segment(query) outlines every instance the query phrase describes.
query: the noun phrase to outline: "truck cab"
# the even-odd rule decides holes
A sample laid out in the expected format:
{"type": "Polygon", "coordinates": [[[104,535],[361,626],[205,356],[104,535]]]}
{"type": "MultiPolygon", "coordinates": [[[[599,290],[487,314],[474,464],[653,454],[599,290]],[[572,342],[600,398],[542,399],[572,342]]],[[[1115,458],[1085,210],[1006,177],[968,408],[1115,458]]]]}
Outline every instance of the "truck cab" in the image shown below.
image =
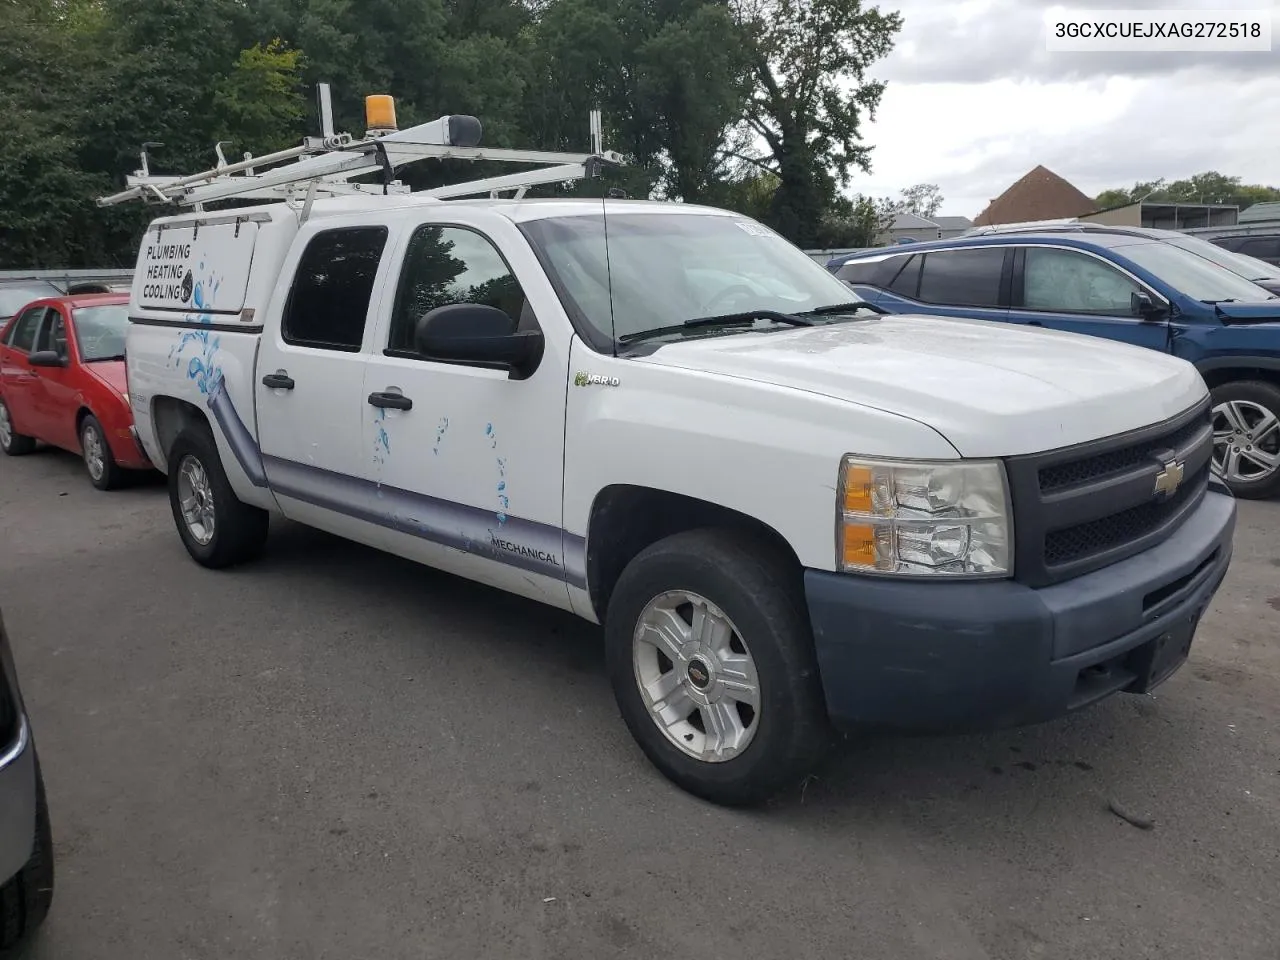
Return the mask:
{"type": "MultiPolygon", "coordinates": [[[[1210,397],[1196,368],[1175,357],[1063,333],[997,333],[979,321],[884,315],[850,299],[846,286],[773,231],[736,213],[684,204],[618,200],[451,199],[387,191],[158,218],[140,242],[128,344],[129,391],[143,446],[167,474],[176,529],[190,556],[209,568],[249,562],[263,550],[275,514],[565,610],[602,625],[609,675],[624,721],[654,766],[685,789],[721,804],[755,803],[802,781],[839,731],[875,727],[953,731],[1047,720],[1122,691],[1146,692],[1176,671],[1230,562],[1236,503],[1211,473],[1210,397]]],[[[201,186],[226,191],[247,178],[212,172],[201,186]]],[[[386,145],[391,157],[423,135],[386,145]]],[[[192,180],[164,187],[187,197],[192,180]]]]}

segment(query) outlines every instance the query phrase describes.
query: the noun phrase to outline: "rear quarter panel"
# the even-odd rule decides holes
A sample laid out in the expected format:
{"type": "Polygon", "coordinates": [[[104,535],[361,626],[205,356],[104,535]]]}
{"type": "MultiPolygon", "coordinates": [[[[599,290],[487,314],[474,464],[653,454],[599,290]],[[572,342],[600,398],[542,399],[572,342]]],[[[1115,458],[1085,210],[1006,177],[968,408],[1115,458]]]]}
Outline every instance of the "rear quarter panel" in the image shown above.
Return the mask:
{"type": "Polygon", "coordinates": [[[179,225],[198,219],[189,214],[155,221],[141,240],[130,304],[130,323],[126,353],[132,411],[141,442],[158,469],[168,472],[165,443],[172,440],[157,414],[172,399],[193,405],[209,423],[231,486],[242,501],[270,509],[275,502],[254,468],[257,428],[254,385],[255,364],[265,309],[279,278],[279,269],[298,229],[296,213],[281,205],[254,213],[253,249],[246,278],[246,256],[232,230],[225,228],[181,233],[183,244],[175,265],[160,263],[161,276],[147,289],[148,273],[157,271],[156,248],[178,234],[179,225]],[[228,432],[224,423],[238,427],[228,432]]]}

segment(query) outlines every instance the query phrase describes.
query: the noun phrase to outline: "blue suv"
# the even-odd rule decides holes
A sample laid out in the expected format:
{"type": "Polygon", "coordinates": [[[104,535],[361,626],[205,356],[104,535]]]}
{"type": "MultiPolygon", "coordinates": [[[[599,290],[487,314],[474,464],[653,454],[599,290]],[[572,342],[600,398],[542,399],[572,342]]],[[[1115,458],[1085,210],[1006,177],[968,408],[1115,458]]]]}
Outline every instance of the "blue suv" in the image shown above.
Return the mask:
{"type": "Polygon", "coordinates": [[[1007,322],[1103,337],[1166,352],[1195,363],[1212,392],[1214,407],[1214,470],[1240,498],[1260,499],[1280,494],[1280,297],[1180,240],[1161,236],[1165,231],[1074,224],[1031,228],[1001,228],[963,237],[868,250],[831,259],[826,266],[865,301],[889,313],[916,313],[1007,322]]]}

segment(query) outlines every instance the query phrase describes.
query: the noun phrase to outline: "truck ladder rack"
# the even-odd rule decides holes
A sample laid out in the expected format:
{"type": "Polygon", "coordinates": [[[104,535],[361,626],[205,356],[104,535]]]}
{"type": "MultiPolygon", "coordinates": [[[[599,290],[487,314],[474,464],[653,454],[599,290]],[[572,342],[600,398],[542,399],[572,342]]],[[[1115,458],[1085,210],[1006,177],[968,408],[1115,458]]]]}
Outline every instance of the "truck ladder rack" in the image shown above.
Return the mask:
{"type": "Polygon", "coordinates": [[[495,149],[478,146],[482,126],[476,118],[454,115],[394,132],[369,132],[363,140],[353,141],[349,134],[334,134],[330,128],[332,115],[327,84],[319,85],[324,136],[305,138],[301,146],[228,164],[217,146],[219,165],[192,175],[180,177],[152,175],[145,146],[142,155],[142,168],[127,178],[127,190],[96,200],[103,207],[136,200],[202,209],[205,203],[236,199],[285,200],[356,194],[406,194],[410,188],[393,178],[394,170],[425,159],[451,159],[536,165],[540,168],[419,191],[418,195],[442,199],[512,191],[520,198],[529,186],[575,181],[596,176],[603,166],[622,166],[622,156],[602,149],[599,110],[591,113],[592,153],[576,153],[495,149]],[[352,183],[353,178],[382,172],[382,183],[352,183]]]}

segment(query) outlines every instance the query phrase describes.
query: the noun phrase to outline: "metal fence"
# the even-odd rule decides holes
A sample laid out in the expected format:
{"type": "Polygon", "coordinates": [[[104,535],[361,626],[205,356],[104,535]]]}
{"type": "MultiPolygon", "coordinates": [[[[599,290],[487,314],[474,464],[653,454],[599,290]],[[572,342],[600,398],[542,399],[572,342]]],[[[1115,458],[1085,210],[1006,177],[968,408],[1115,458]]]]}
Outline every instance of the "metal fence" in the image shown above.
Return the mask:
{"type": "Polygon", "coordinates": [[[22,270],[0,270],[0,282],[42,280],[63,288],[76,283],[104,283],[114,286],[128,287],[132,283],[133,269],[107,269],[22,270]]]}

